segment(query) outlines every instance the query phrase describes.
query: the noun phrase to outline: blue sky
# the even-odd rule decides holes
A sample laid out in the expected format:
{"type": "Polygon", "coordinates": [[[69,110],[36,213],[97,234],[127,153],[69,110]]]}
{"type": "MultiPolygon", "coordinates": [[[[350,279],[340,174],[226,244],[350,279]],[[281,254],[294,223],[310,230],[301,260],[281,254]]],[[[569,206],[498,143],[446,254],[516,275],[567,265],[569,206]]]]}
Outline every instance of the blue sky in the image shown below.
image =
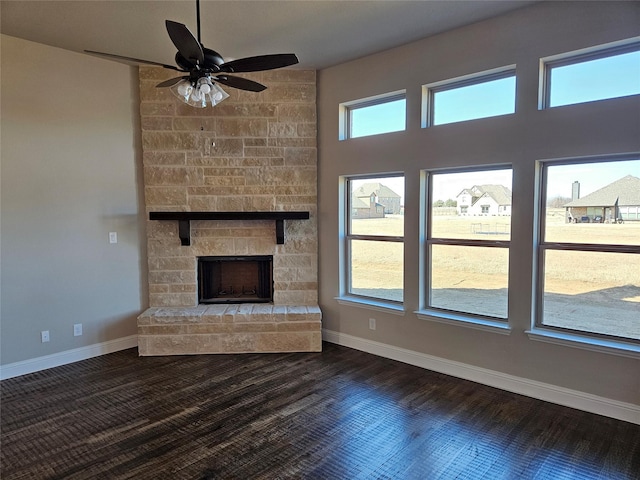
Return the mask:
{"type": "MultiPolygon", "coordinates": [[[[610,57],[597,59],[582,63],[552,68],[550,106],[559,106],[631,95],[640,94],[640,50],[610,57]]],[[[515,112],[515,96],[516,82],[514,76],[436,93],[434,124],[441,124],[482,118],[515,112]]],[[[571,196],[571,184],[576,180],[581,183],[581,197],[629,174],[640,177],[640,160],[625,162],[613,162],[605,165],[588,164],[551,167],[548,182],[548,197],[571,196]]],[[[406,129],[406,108],[405,99],[352,110],[352,137],[358,137],[406,129]]],[[[455,198],[461,189],[476,184],[500,184],[511,188],[511,172],[494,170],[485,175],[475,173],[440,176],[434,186],[433,200],[455,198]]],[[[404,184],[402,180],[386,178],[383,182],[404,198],[404,184]]]]}
{"type": "MultiPolygon", "coordinates": [[[[581,63],[552,68],[551,83],[550,106],[560,106],[624,96],[640,94],[640,50],[610,57],[602,58],[581,63]]],[[[434,125],[507,114],[515,112],[516,77],[509,77],[447,90],[435,91],[435,101],[434,125]]],[[[406,108],[405,100],[394,101],[351,110],[352,118],[351,137],[357,137],[404,130],[406,123],[406,108]]]]}

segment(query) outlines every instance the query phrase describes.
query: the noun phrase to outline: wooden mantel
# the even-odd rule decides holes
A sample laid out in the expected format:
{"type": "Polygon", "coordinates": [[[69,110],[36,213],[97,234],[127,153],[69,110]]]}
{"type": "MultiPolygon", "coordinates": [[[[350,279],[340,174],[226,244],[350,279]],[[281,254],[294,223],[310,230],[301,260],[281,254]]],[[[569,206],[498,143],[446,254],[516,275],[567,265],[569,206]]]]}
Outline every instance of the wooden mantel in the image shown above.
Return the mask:
{"type": "Polygon", "coordinates": [[[181,245],[186,246],[190,246],[190,220],[275,220],[276,226],[276,244],[284,244],[285,237],[284,220],[300,220],[309,219],[309,211],[255,211],[253,212],[149,212],[149,220],[167,221],[171,220],[179,222],[179,236],[181,240],[181,245]]]}

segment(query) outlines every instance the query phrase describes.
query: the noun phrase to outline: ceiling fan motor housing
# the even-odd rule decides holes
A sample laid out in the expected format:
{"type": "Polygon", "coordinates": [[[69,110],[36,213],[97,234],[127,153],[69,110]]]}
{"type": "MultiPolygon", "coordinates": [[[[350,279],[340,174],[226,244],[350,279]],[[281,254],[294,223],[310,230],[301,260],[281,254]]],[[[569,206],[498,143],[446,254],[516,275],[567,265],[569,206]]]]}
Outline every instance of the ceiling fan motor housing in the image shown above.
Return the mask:
{"type": "Polygon", "coordinates": [[[223,56],[213,50],[207,48],[203,48],[204,58],[203,64],[198,67],[194,61],[187,59],[178,51],[175,56],[175,63],[184,70],[189,71],[195,69],[203,70],[213,72],[220,72],[220,67],[224,62],[223,56]]]}

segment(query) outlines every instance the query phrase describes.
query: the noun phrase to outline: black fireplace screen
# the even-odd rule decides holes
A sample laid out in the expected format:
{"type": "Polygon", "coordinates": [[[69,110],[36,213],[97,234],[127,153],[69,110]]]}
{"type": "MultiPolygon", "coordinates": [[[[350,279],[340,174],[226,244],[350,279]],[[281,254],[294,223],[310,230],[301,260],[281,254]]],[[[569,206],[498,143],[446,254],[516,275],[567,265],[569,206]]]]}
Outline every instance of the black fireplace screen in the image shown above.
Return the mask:
{"type": "Polygon", "coordinates": [[[199,303],[207,304],[222,303],[268,303],[273,301],[273,256],[207,256],[198,258],[198,287],[199,303]]]}

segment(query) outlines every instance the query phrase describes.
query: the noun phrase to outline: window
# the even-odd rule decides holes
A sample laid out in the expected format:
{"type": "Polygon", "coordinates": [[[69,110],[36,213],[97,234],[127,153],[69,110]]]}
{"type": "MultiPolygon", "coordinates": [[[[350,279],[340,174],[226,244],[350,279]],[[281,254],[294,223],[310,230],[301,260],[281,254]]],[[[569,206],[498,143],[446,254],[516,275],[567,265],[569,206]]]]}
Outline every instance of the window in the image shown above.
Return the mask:
{"type": "Polygon", "coordinates": [[[439,125],[515,113],[515,88],[516,84],[515,67],[507,67],[505,68],[452,80],[427,85],[423,87],[423,127],[439,125]]]}
{"type": "Polygon", "coordinates": [[[632,43],[627,41],[604,47],[554,56],[542,59],[544,84],[542,86],[541,108],[548,108],[640,94],[640,41],[632,43]]]}
{"type": "Polygon", "coordinates": [[[620,215],[640,206],[640,158],[604,160],[597,161],[575,161],[543,163],[541,169],[542,204],[540,210],[538,271],[539,292],[536,326],[560,332],[586,334],[593,336],[623,339],[640,342],[640,222],[625,219],[620,215]]]}
{"type": "Polygon", "coordinates": [[[346,103],[340,105],[340,140],[406,130],[406,105],[405,92],[403,91],[346,103]]]}
{"type": "Polygon", "coordinates": [[[348,217],[345,224],[346,278],[346,293],[350,295],[396,303],[403,303],[404,249],[404,220],[403,211],[404,177],[398,175],[382,177],[352,177],[347,179],[345,188],[348,217]]]}
{"type": "Polygon", "coordinates": [[[483,319],[504,321],[507,317],[508,265],[511,219],[509,215],[499,214],[499,207],[510,207],[504,210],[510,211],[511,201],[512,173],[511,168],[496,168],[494,169],[433,172],[427,172],[427,256],[427,308],[438,311],[461,313],[483,319]],[[440,200],[458,200],[456,208],[444,213],[437,205],[440,200]],[[467,196],[467,206],[461,206],[460,198],[467,196]]]}

